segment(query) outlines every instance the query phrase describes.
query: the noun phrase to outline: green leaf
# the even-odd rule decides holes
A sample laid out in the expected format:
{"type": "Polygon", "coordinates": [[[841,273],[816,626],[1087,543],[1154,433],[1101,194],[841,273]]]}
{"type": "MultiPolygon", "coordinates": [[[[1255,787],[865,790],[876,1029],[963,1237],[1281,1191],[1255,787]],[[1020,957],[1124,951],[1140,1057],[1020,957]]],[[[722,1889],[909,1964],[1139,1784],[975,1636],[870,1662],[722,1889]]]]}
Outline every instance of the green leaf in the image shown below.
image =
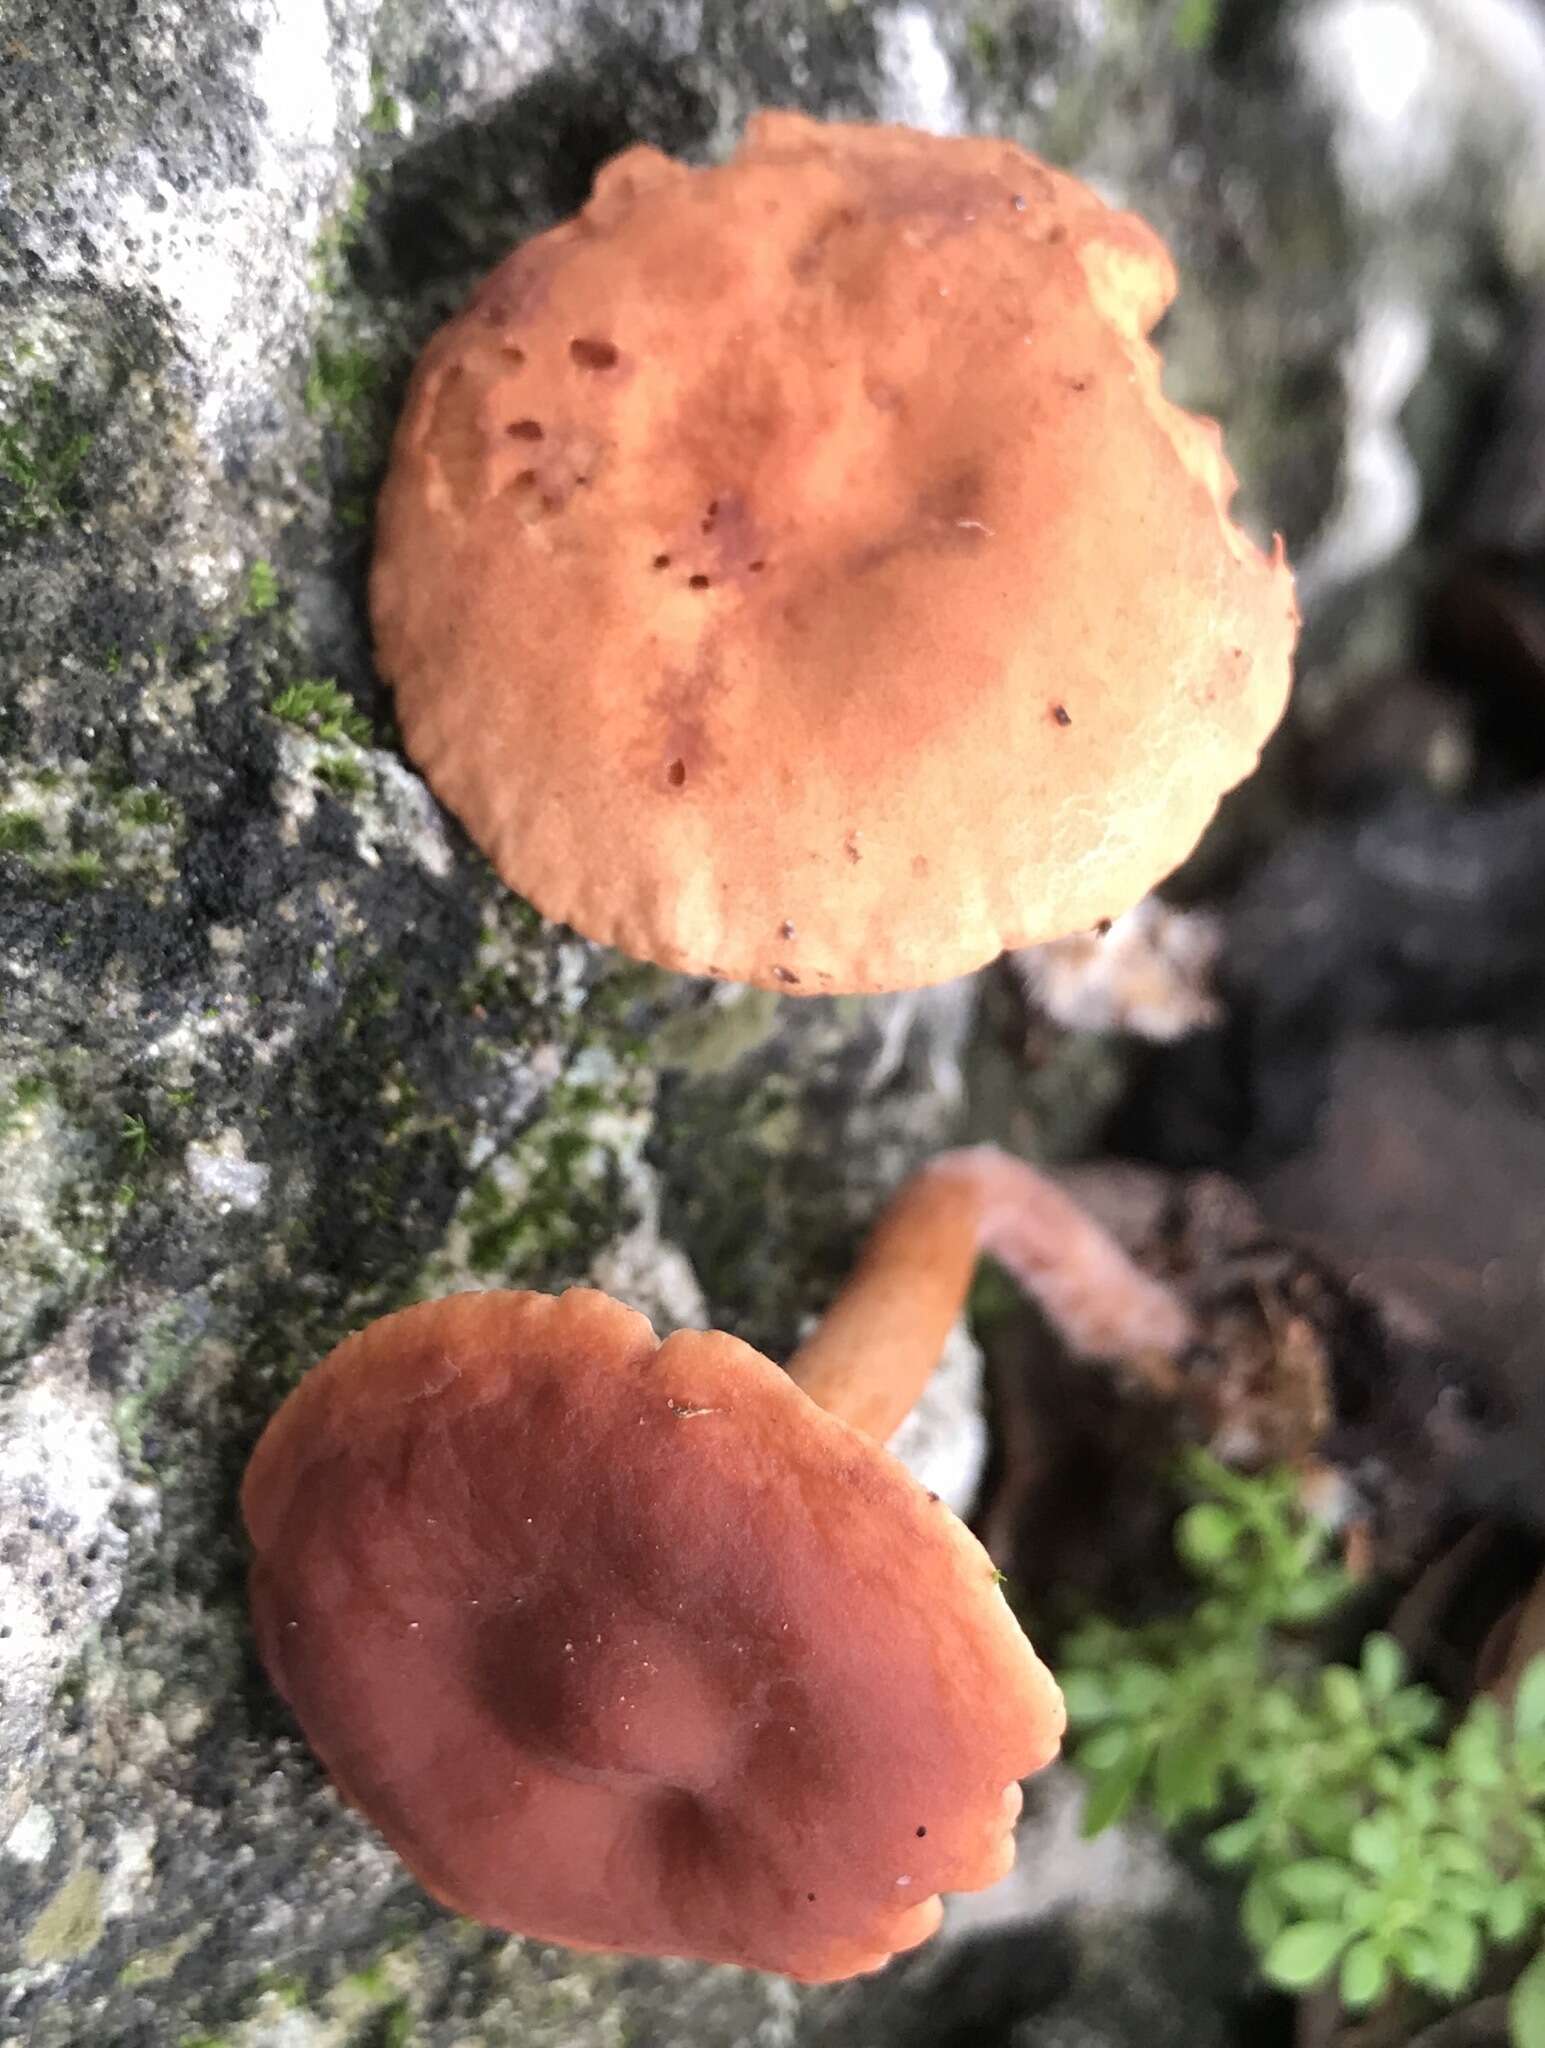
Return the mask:
{"type": "Polygon", "coordinates": [[[1432,1952],[1432,1982],[1446,1997],[1455,1998],[1467,1989],[1478,1972],[1481,1954],[1480,1936],[1474,1925],[1456,1912],[1434,1913],[1424,1924],[1432,1952]]]}
{"type": "Polygon", "coordinates": [[[1326,1706],[1334,1719],[1344,1725],[1351,1726],[1366,1718],[1366,1709],[1356,1674],[1344,1666],[1331,1665],[1321,1672],[1321,1687],[1326,1706]]]}
{"type": "Polygon", "coordinates": [[[1111,1685],[1107,1676],[1090,1671],[1063,1672],[1058,1675],[1069,1722],[1073,1728],[1109,1718],[1116,1709],[1111,1685]]]}
{"type": "Polygon", "coordinates": [[[1309,1920],[1289,1927],[1272,1943],[1263,1961],[1263,1971],[1269,1980],[1284,1990],[1302,1991],[1319,1984],[1327,1976],[1347,1942],[1347,1931],[1337,1922],[1309,1920]]]}
{"type": "Polygon", "coordinates": [[[1342,1964],[1339,1988],[1342,2002],[1352,2010],[1364,2010],[1375,2004],[1383,1997],[1388,1981],[1388,1965],[1382,1950],[1375,1941],[1366,1938],[1357,1942],[1347,1951],[1342,1964]]]}
{"type": "Polygon", "coordinates": [[[1394,1958],[1402,1972],[1410,1982],[1434,1990],[1438,1989],[1436,1961],[1430,1940],[1424,1931],[1410,1927],[1393,1940],[1394,1958]]]}
{"type": "Polygon", "coordinates": [[[1467,1784],[1485,1789],[1494,1789],[1504,1781],[1502,1716],[1496,1702],[1481,1698],[1474,1703],[1450,1741],[1450,1756],[1456,1772],[1467,1784]]]}
{"type": "Polygon", "coordinates": [[[1122,1713],[1135,1717],[1149,1714],[1158,1708],[1172,1689],[1174,1681],[1163,1672],[1150,1664],[1134,1662],[1122,1666],[1112,1673],[1111,1690],[1116,1705],[1122,1713]]]}
{"type": "Polygon", "coordinates": [[[1226,1825],[1207,1836],[1205,1845],[1209,1855],[1213,1861],[1226,1868],[1236,1867],[1248,1860],[1260,1839],[1261,1829],[1258,1819],[1253,1816],[1248,1816],[1240,1820],[1226,1825]]]}
{"type": "Polygon", "coordinates": [[[1190,1815],[1209,1810],[1217,1803],[1219,1774],[1214,1741],[1204,1732],[1191,1732],[1175,1738],[1160,1747],[1155,1758],[1153,1797],[1158,1817],[1163,1824],[1170,1827],[1190,1815]]]}
{"type": "Polygon", "coordinates": [[[1363,1868],[1378,1876],[1389,1876],[1400,1861],[1400,1837],[1398,1828],[1390,1816],[1380,1813],[1361,1820],[1351,1829],[1349,1844],[1352,1856],[1363,1868]]]}
{"type": "Polygon", "coordinates": [[[1521,1881],[1515,1880],[1497,1888],[1491,1896],[1487,1912],[1487,1921],[1493,1940],[1503,1944],[1514,1942],[1522,1936],[1536,1909],[1528,1885],[1521,1881]]]}
{"type": "Polygon", "coordinates": [[[1515,1985],[1509,2003],[1509,2033],[1514,2048],[1545,2048],[1545,1950],[1541,1950],[1525,1969],[1515,1985]]]}
{"type": "Polygon", "coordinates": [[[1176,1531],[1177,1550],[1186,1562],[1204,1571],[1223,1561],[1234,1549],[1240,1534],[1238,1518],[1227,1509],[1213,1502],[1203,1502],[1186,1510],[1179,1519],[1176,1531]]]}
{"type": "Polygon", "coordinates": [[[1405,1660],[1399,1645],[1388,1635],[1376,1632],[1367,1638],[1362,1649],[1361,1664],[1364,1689],[1370,1699],[1383,1701],[1393,1696],[1402,1682],[1405,1671],[1405,1660]]]}
{"type": "Polygon", "coordinates": [[[1312,1858],[1289,1865],[1276,1872],[1275,1881],[1282,1894],[1295,1906],[1307,1912],[1336,1911],[1356,1881],[1354,1874],[1346,1865],[1329,1858],[1312,1858]]]}
{"type": "Polygon", "coordinates": [[[1247,1886],[1241,1902],[1241,1923],[1248,1940],[1263,1954],[1271,1948],[1289,1921],[1287,1910],[1277,1898],[1269,1883],[1262,1877],[1256,1875],[1247,1886]]]}
{"type": "Polygon", "coordinates": [[[1078,1746],[1077,1755],[1081,1767],[1091,1775],[1103,1775],[1123,1765],[1138,1746],[1138,1739],[1134,1731],[1125,1725],[1116,1725],[1103,1728],[1078,1746]]]}
{"type": "Polygon", "coordinates": [[[1514,1725],[1517,1735],[1527,1740],[1545,1737],[1545,1653],[1534,1657],[1525,1669],[1516,1693],[1513,1712],[1514,1725]]]}
{"type": "Polygon", "coordinates": [[[1426,1843],[1426,1854],[1430,1861],[1452,1876],[1484,1881],[1491,1876],[1491,1866],[1484,1854],[1473,1842],[1451,1832],[1445,1831],[1428,1835],[1426,1843]]]}
{"type": "Polygon", "coordinates": [[[1338,1573],[1316,1572],[1281,1588],[1279,1610],[1284,1620],[1299,1622],[1311,1622],[1321,1619],[1346,1600],[1349,1583],[1338,1573]]]}
{"type": "Polygon", "coordinates": [[[1147,1752],[1136,1747],[1122,1764],[1093,1778],[1090,1783],[1081,1821],[1081,1833],[1086,1839],[1095,1836],[1120,1819],[1133,1802],[1146,1768],[1147,1752]]]}

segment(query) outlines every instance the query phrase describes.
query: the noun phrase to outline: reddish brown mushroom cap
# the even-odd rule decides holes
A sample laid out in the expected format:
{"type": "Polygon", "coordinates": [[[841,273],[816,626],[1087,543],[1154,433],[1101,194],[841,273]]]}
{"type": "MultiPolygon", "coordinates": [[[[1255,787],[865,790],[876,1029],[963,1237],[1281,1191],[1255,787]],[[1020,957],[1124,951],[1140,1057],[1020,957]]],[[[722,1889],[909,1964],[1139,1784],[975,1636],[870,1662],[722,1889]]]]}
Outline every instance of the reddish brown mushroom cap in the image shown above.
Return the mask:
{"type": "Polygon", "coordinates": [[[1189,853],[1223,792],[1249,772],[1285,701],[1296,618],[1289,573],[1229,522],[1234,483],[1214,428],[1165,402],[1146,334],[1175,291],[1170,258],[1147,227],[1009,143],[815,122],[760,115],[730,164],[694,171],[641,147],[607,165],[582,213],[515,251],[428,349],[414,380],[380,507],[371,597],[377,648],[411,754],[507,879],[547,913],[640,957],[801,993],[907,987],[965,972],[1009,946],[1054,938],[1123,912],[1189,853]]]}
{"type": "Polygon", "coordinates": [[[465,1295],[403,1311],[348,1340],[303,1381],[272,1421],[250,1464],[242,1500],[256,1555],[251,1596],[263,1660],[332,1775],[438,1899],[484,1922],[579,1947],[697,1956],[826,1980],[872,1967],[933,1932],[940,1891],[988,1884],[1010,1865],[1018,1780],[1056,1751],[1061,1699],[1003,1603],[989,1560],[964,1527],[868,1438],[819,1411],[771,1362],[727,1335],[684,1332],[658,1343],[644,1318],[597,1293],[465,1295]]]}

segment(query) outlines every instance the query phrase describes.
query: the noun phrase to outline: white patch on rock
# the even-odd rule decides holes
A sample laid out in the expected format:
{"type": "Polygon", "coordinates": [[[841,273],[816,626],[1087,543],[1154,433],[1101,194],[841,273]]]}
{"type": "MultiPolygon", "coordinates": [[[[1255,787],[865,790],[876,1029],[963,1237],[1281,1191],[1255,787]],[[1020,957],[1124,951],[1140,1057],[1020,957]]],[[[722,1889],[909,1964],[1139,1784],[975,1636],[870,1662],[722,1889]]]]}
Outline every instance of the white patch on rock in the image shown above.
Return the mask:
{"type": "Polygon", "coordinates": [[[216,1205],[222,1215],[233,1209],[250,1212],[258,1208],[265,1198],[272,1169],[268,1165],[248,1160],[242,1133],[234,1127],[226,1127],[212,1143],[190,1142],[184,1154],[186,1170],[196,1192],[216,1205]]]}
{"type": "Polygon", "coordinates": [[[1432,336],[1431,317],[1401,291],[1382,296],[1368,294],[1358,329],[1342,360],[1348,415],[1340,492],[1333,515],[1295,567],[1300,598],[1307,608],[1329,590],[1381,566],[1403,547],[1414,531],[1421,509],[1421,477],[1401,431],[1400,414],[1427,362],[1432,336]]]}
{"type": "MultiPolygon", "coordinates": [[[[13,1816],[20,1823],[27,1779],[54,1694],[68,1668],[119,1596],[126,1540],[110,1512],[123,1484],[121,1457],[103,1399],[86,1382],[89,1333],[83,1321],[38,1356],[28,1380],[0,1400],[0,1698],[0,1824],[13,1816]]],[[[42,1823],[32,1823],[35,1843],[42,1823]]]]}
{"type": "Polygon", "coordinates": [[[17,1861],[30,1865],[39,1865],[46,1861],[53,1848],[57,1834],[56,1824],[51,1814],[38,1802],[28,1807],[0,1844],[4,1854],[17,1861]]]}
{"type": "Polygon", "coordinates": [[[1538,191],[1545,173],[1545,22],[1528,0],[1324,0],[1303,12],[1296,38],[1305,67],[1336,115],[1334,146],[1339,168],[1358,204],[1374,216],[1404,209],[1455,175],[1466,175],[1470,159],[1485,160],[1510,183],[1522,175],[1538,191]]]}
{"type": "Polygon", "coordinates": [[[362,755],[374,780],[374,801],[364,793],[354,802],[360,853],[370,866],[378,863],[381,848],[403,847],[435,879],[445,879],[452,871],[454,859],[441,811],[423,780],[394,755],[375,748],[362,755]]]}
{"type": "Polygon", "coordinates": [[[875,24],[884,89],[881,118],[937,134],[959,133],[965,125],[965,112],[948,54],[941,45],[933,16],[921,5],[905,4],[879,16],[875,24]]]}
{"type": "Polygon", "coordinates": [[[1445,174],[1452,161],[1455,139],[1451,121],[1429,119],[1437,55],[1429,11],[1416,0],[1331,0],[1307,14],[1301,32],[1301,47],[1311,76],[1340,112],[1335,143],[1337,162],[1350,189],[1374,205],[1385,205],[1425,188],[1445,174]]]}
{"type": "Polygon", "coordinates": [[[151,1882],[156,1831],[147,1821],[120,1831],[113,1846],[111,1863],[103,1875],[101,1910],[104,1921],[122,1918],[133,1912],[151,1882]]]}

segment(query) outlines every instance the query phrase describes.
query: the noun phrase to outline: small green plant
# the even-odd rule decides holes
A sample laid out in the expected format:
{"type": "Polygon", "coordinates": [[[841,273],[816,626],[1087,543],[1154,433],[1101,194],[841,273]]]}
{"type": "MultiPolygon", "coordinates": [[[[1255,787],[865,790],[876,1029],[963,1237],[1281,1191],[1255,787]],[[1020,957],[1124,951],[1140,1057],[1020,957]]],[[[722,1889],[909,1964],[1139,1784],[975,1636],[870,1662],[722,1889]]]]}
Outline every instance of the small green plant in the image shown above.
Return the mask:
{"type": "Polygon", "coordinates": [[[331,678],[303,680],[290,684],[272,699],[269,708],[274,716],[325,741],[349,740],[361,745],[368,744],[372,734],[369,722],[331,678]]]}
{"type": "Polygon", "coordinates": [[[366,787],[368,778],[360,763],[351,757],[342,755],[329,755],[318,758],[314,765],[315,776],[336,796],[345,799],[359,793],[366,787]]]}
{"type": "Polygon", "coordinates": [[[41,850],[47,843],[47,834],[40,819],[32,812],[19,810],[0,813],[0,853],[27,855],[41,850]]]}
{"type": "Polygon", "coordinates": [[[371,74],[371,104],[365,118],[365,127],[372,135],[393,136],[399,133],[402,127],[402,107],[386,83],[384,75],[378,67],[373,67],[371,74]]]}
{"type": "Polygon", "coordinates": [[[278,605],[280,593],[277,575],[271,563],[260,558],[251,565],[247,578],[244,609],[248,616],[256,617],[270,612],[278,605]]]}
{"type": "MultiPolygon", "coordinates": [[[[1304,1631],[1343,1603],[1351,1584],[1328,1555],[1329,1535],[1302,1512],[1291,1475],[1244,1478],[1200,1457],[1189,1468],[1199,1498],[1178,1521],[1177,1546],[1201,1593],[1187,1613],[1127,1629],[1102,1619],[1083,1624],[1063,1645],[1061,1672],[1078,1766],[1089,1781],[1085,1831],[1097,1832],[1142,1797],[1165,1826],[1229,1816],[1205,1838],[1210,1857],[1243,1876],[1242,1923],[1270,1982],[1296,1992],[1334,1983],[1346,2008],[1364,2011],[1403,1985],[1448,2002],[1473,1989],[1489,1949],[1537,1938],[1545,1909],[1545,1656],[1530,1665],[1509,1718],[1492,1699],[1478,1699],[1451,1730],[1443,1703],[1425,1687],[1407,1683],[1402,1652],[1389,1636],[1369,1635],[1357,1666],[1320,1664],[1304,1631]]],[[[1517,2048],[1545,2048],[1545,1948],[1517,1981],[1509,2013],[1517,2048]]]]}
{"type": "Polygon", "coordinates": [[[176,802],[159,791],[149,788],[137,788],[122,792],[116,800],[116,807],[124,823],[133,827],[152,827],[173,825],[177,822],[180,814],[176,802]]]}
{"type": "Polygon", "coordinates": [[[81,888],[94,889],[102,884],[106,876],[105,864],[101,855],[96,850],[88,849],[69,856],[61,865],[59,872],[69,883],[81,888]]]}
{"type": "Polygon", "coordinates": [[[154,1149],[153,1143],[146,1120],[141,1114],[125,1114],[120,1127],[120,1143],[127,1158],[136,1165],[142,1164],[154,1149]]]}

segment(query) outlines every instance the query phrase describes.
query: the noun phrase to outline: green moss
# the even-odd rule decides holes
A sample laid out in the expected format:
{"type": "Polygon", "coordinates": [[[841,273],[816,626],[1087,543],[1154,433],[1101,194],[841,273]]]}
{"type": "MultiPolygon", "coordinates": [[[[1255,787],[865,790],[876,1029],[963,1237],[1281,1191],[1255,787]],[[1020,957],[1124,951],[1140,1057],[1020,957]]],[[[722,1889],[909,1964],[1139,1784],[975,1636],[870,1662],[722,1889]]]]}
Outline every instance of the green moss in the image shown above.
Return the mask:
{"type": "Polygon", "coordinates": [[[382,381],[380,364],[363,348],[355,344],[335,345],[324,340],[318,342],[304,391],[307,413],[339,432],[351,446],[351,453],[360,454],[365,433],[365,416],[379,390],[382,381]]]}
{"type": "Polygon", "coordinates": [[[303,679],[287,686],[272,699],[268,709],[277,718],[325,741],[349,740],[361,745],[368,744],[372,736],[369,723],[332,678],[303,679]]]}
{"type": "Polygon", "coordinates": [[[123,823],[138,827],[171,826],[179,822],[181,813],[176,802],[156,789],[129,789],[115,798],[115,806],[123,823]]]}
{"type": "Polygon", "coordinates": [[[1177,49],[1190,54],[1202,54],[1211,46],[1218,24],[1219,0],[1179,0],[1172,26],[1172,37],[1177,49]]]}
{"type": "Polygon", "coordinates": [[[119,1983],[129,1988],[163,1982],[170,1978],[193,1945],[192,1937],[184,1935],[162,1945],[142,1951],[126,1964],[119,1976],[119,1983]]]}
{"type": "Polygon", "coordinates": [[[113,1423],[121,1444],[131,1457],[139,1458],[142,1448],[142,1427],[149,1410],[182,1379],[192,1361],[195,1346],[182,1304],[174,1304],[149,1320],[137,1347],[140,1364],[139,1390],[119,1400],[113,1411],[113,1423]]]}
{"type": "Polygon", "coordinates": [[[628,1164],[643,1136],[637,1086],[626,1069],[610,1064],[602,1081],[563,1082],[552,1091],[544,1110],[505,1155],[479,1177],[462,1203],[455,1232],[460,1268],[482,1279],[523,1277],[546,1284],[561,1276],[579,1276],[597,1251],[627,1226],[628,1164]]]}
{"type": "Polygon", "coordinates": [[[367,773],[358,761],[342,755],[321,756],[314,764],[313,771],[317,778],[337,796],[342,799],[358,794],[366,788],[368,781],[367,773]]]}
{"type": "Polygon", "coordinates": [[[101,1875],[92,1868],[76,1870],[34,1920],[22,1942],[22,1960],[33,1966],[76,1961],[94,1950],[104,1930],[101,1875]]]}
{"type": "Polygon", "coordinates": [[[295,2011],[305,2009],[310,2002],[308,1990],[303,1980],[291,1974],[274,1971],[266,1973],[259,1978],[256,1988],[259,1997],[271,1998],[289,2010],[295,2011]]]}
{"type": "Polygon", "coordinates": [[[45,383],[32,385],[26,392],[26,413],[0,423],[0,531],[38,532],[67,519],[76,505],[78,474],[94,438],[72,420],[57,387],[45,383]]]}
{"type": "Polygon", "coordinates": [[[42,849],[47,844],[47,835],[40,819],[33,812],[19,810],[0,813],[0,853],[28,856],[42,849]]]}
{"type": "Polygon", "coordinates": [[[58,872],[63,879],[77,887],[91,889],[101,886],[106,877],[105,865],[101,853],[88,849],[70,856],[60,865],[58,872]]]}
{"type": "Polygon", "coordinates": [[[988,23],[980,19],[974,19],[967,26],[967,46],[973,60],[982,71],[990,76],[997,72],[1002,54],[1001,40],[997,31],[988,23]]]}
{"type": "Polygon", "coordinates": [[[373,68],[371,77],[372,102],[365,119],[365,127],[372,134],[390,136],[400,133],[402,125],[402,111],[398,99],[389,89],[379,68],[373,68]]]}
{"type": "Polygon", "coordinates": [[[248,616],[257,617],[272,611],[279,603],[279,587],[276,573],[268,561],[260,559],[252,564],[247,577],[244,610],[248,616]]]}
{"type": "Polygon", "coordinates": [[[779,1020],[781,998],[768,991],[749,989],[728,1002],[716,997],[700,1007],[671,1017],[653,1039],[656,1052],[662,1066],[680,1066],[699,1076],[726,1072],[773,1035],[779,1020]]]}
{"type": "Polygon", "coordinates": [[[145,1118],[141,1115],[127,1114],[123,1119],[119,1135],[119,1142],[126,1156],[135,1164],[140,1164],[153,1152],[154,1147],[145,1118]]]}
{"type": "Polygon", "coordinates": [[[336,292],[344,282],[347,257],[357,239],[368,207],[370,194],[368,182],[362,177],[355,177],[342,205],[322,230],[316,243],[313,282],[319,291],[328,294],[336,292]]]}
{"type": "Polygon", "coordinates": [[[413,2037],[413,2014],[406,2001],[399,2001],[379,2018],[373,2031],[373,2048],[407,2048],[413,2037]]]}

